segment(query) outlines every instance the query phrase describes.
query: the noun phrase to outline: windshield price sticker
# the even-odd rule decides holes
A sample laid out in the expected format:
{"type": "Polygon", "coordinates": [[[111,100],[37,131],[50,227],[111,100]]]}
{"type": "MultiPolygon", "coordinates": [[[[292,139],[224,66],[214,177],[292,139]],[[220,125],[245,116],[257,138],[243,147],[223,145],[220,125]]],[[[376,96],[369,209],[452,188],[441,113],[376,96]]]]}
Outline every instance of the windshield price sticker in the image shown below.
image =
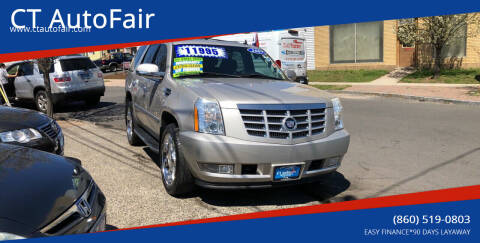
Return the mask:
{"type": "Polygon", "coordinates": [[[173,69],[173,77],[178,77],[182,75],[185,75],[198,74],[203,72],[203,58],[197,57],[182,57],[180,58],[174,58],[173,69]]]}
{"type": "Polygon", "coordinates": [[[176,47],[176,51],[177,57],[203,57],[222,58],[226,58],[228,57],[226,52],[224,48],[211,46],[191,45],[177,45],[176,47]]]}
{"type": "Polygon", "coordinates": [[[248,51],[252,53],[257,54],[264,55],[265,53],[263,50],[255,48],[249,48],[248,51]]]}

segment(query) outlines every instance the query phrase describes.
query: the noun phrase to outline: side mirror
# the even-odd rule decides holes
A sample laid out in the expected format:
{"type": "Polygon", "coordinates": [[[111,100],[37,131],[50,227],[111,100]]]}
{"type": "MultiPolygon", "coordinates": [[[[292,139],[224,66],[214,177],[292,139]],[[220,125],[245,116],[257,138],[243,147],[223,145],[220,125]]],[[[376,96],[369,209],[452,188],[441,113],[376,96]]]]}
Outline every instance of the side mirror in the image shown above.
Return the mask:
{"type": "Polygon", "coordinates": [[[292,81],[296,81],[296,77],[297,79],[295,71],[291,70],[288,70],[287,73],[286,72],[288,78],[292,81]]]}
{"type": "Polygon", "coordinates": [[[164,72],[160,72],[158,66],[154,64],[144,63],[145,64],[140,64],[136,69],[136,73],[147,78],[150,78],[162,80],[163,79],[165,74],[164,72]]]}

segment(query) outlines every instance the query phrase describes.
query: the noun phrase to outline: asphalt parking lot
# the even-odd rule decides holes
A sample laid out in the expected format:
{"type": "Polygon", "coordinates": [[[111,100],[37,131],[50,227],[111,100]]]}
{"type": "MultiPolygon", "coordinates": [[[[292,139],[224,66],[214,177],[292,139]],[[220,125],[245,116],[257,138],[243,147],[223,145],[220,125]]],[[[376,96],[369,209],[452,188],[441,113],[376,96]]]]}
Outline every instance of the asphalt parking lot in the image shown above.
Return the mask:
{"type": "Polygon", "coordinates": [[[99,106],[93,110],[72,105],[60,109],[57,114],[66,137],[65,155],[79,158],[106,194],[108,205],[108,224],[114,227],[121,228],[243,213],[372,197],[478,184],[480,180],[480,134],[479,130],[480,112],[479,106],[439,104],[388,98],[342,95],[345,125],[351,136],[350,148],[339,171],[332,176],[312,185],[270,189],[265,190],[223,191],[200,190],[184,198],[173,198],[164,191],[160,178],[157,156],[146,148],[129,146],[125,136],[123,116],[123,87],[108,87],[106,95],[99,106]]]}

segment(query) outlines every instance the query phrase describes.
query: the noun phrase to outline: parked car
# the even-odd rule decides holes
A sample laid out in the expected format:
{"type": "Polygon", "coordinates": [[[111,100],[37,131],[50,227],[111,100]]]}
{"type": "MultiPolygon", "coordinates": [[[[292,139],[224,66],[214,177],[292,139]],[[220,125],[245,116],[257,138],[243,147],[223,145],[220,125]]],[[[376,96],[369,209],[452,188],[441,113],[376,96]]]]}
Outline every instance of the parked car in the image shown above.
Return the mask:
{"type": "Polygon", "coordinates": [[[173,43],[145,46],[140,48],[127,75],[126,82],[126,127],[128,142],[133,145],[144,143],[154,151],[159,153],[163,184],[168,194],[176,196],[193,190],[194,184],[209,188],[260,188],[293,183],[304,183],[316,180],[323,174],[334,172],[339,166],[348,148],[350,136],[344,128],[341,115],[342,108],[340,100],[323,91],[295,82],[295,72],[288,72],[289,79],[262,49],[238,43],[214,40],[193,40],[173,43]]]}
{"type": "Polygon", "coordinates": [[[50,118],[44,114],[39,112],[26,109],[8,107],[6,106],[0,106],[0,143],[5,143],[33,148],[62,155],[64,151],[64,136],[61,128],[56,121],[50,118]]]}
{"type": "MultiPolygon", "coordinates": [[[[65,56],[55,59],[50,71],[50,80],[52,95],[52,101],[54,105],[59,105],[67,101],[76,100],[84,100],[88,105],[93,106],[98,104],[105,91],[105,87],[102,73],[93,63],[88,57],[80,56],[65,56]]],[[[9,80],[14,83],[16,98],[24,100],[33,100],[38,110],[42,112],[46,112],[48,101],[44,83],[43,75],[35,61],[22,61],[11,63],[7,68],[7,72],[10,74],[18,73],[18,77],[9,80]]]]}
{"type": "Polygon", "coordinates": [[[117,52],[115,53],[111,53],[109,57],[109,58],[102,59],[96,60],[94,62],[96,66],[100,68],[102,72],[106,72],[109,71],[114,72],[120,69],[124,70],[124,63],[128,63],[132,60],[133,56],[129,53],[125,53],[117,52]]]}
{"type": "Polygon", "coordinates": [[[12,145],[0,144],[0,240],[9,240],[82,233],[104,231],[106,223],[106,201],[104,195],[87,171],[83,169],[78,160],[66,158],[60,156],[29,148],[12,145]]]}
{"type": "Polygon", "coordinates": [[[304,34],[296,30],[273,30],[275,31],[258,32],[254,32],[230,35],[215,37],[214,39],[230,41],[235,41],[241,43],[246,43],[252,45],[257,45],[268,53],[282,69],[286,73],[289,69],[296,73],[296,81],[304,84],[308,84],[307,67],[307,58],[305,50],[305,39],[304,34]]]}

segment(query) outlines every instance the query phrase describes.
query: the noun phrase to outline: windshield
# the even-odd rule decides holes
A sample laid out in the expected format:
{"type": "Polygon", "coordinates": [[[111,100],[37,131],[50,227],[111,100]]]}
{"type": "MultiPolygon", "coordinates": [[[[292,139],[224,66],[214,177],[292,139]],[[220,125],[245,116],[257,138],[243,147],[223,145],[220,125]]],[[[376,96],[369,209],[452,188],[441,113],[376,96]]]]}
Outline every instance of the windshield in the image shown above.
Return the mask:
{"type": "Polygon", "coordinates": [[[196,76],[213,76],[239,78],[243,78],[247,77],[286,80],[286,77],[270,57],[261,49],[247,46],[243,47],[208,45],[199,45],[192,44],[188,45],[175,45],[173,49],[172,68],[171,73],[174,78],[178,78],[196,76]]]}

